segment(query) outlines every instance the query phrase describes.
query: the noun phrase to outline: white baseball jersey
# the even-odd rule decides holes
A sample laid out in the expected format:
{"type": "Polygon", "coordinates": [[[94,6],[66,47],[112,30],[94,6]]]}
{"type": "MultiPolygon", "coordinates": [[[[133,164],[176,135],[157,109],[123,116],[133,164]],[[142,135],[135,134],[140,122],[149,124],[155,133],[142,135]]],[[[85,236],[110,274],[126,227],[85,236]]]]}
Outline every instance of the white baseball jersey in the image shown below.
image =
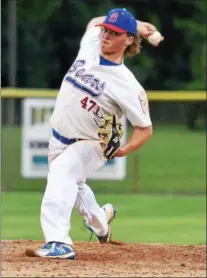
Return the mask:
{"type": "Polygon", "coordinates": [[[80,49],[75,61],[63,79],[60,90],[58,94],[55,108],[51,119],[52,127],[61,135],[68,138],[98,139],[96,122],[100,123],[103,113],[107,113],[112,112],[118,115],[119,119],[124,113],[133,126],[146,127],[151,125],[151,121],[149,113],[147,96],[144,89],[136,79],[130,70],[123,64],[116,64],[109,61],[100,56],[100,43],[99,41],[100,27],[93,27],[86,31],[81,41],[80,49]]]}

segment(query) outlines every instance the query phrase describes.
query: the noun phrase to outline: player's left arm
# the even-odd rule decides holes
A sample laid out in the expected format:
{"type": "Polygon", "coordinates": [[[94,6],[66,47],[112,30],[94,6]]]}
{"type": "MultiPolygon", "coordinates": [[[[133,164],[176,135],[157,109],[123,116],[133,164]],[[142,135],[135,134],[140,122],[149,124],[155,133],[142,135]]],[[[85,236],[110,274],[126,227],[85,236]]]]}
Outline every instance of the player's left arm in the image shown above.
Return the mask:
{"type": "Polygon", "coordinates": [[[115,154],[116,157],[126,156],[130,153],[140,149],[150,138],[152,135],[153,131],[151,119],[149,109],[148,97],[145,91],[140,84],[135,83],[133,84],[133,80],[130,81],[134,86],[127,90],[127,95],[124,91],[120,91],[120,95],[121,94],[117,100],[117,102],[120,107],[133,127],[133,131],[131,136],[127,142],[122,146],[120,148],[115,154]]]}
{"type": "Polygon", "coordinates": [[[149,126],[145,127],[138,127],[140,126],[134,127],[134,128],[133,132],[127,143],[122,147],[115,153],[115,157],[120,157],[128,155],[128,154],[137,150],[149,140],[152,135],[152,130],[153,132],[152,125],[149,126]]]}

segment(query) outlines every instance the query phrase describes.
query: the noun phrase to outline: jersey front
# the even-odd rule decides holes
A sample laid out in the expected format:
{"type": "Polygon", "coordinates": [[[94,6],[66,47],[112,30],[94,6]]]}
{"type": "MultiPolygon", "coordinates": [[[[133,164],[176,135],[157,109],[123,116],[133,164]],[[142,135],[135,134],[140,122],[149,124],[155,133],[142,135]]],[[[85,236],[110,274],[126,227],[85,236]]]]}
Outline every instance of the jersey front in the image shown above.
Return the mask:
{"type": "Polygon", "coordinates": [[[99,37],[100,29],[97,27],[93,27],[86,32],[82,39],[79,52],[73,64],[68,71],[63,79],[51,120],[52,127],[61,135],[68,138],[93,139],[98,139],[97,130],[97,125],[101,123],[104,113],[113,113],[117,114],[119,118],[124,114],[133,126],[147,127],[151,125],[151,121],[149,113],[147,96],[145,91],[128,68],[123,64],[116,64],[106,60],[100,56],[100,48],[99,37]]]}

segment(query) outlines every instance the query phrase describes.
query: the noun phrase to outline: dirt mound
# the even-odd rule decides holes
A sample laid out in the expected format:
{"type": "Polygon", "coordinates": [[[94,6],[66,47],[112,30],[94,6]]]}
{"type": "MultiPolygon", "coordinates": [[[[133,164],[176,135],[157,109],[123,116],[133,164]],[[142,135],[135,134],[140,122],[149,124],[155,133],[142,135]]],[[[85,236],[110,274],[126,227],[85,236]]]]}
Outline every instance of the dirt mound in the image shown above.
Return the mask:
{"type": "Polygon", "coordinates": [[[206,246],[192,245],[185,246],[181,245],[153,244],[131,244],[117,245],[107,244],[103,245],[96,243],[74,242],[74,248],[76,255],[76,260],[45,259],[34,257],[27,257],[24,251],[28,248],[37,249],[43,244],[43,242],[30,240],[26,241],[21,240],[19,241],[2,241],[2,277],[90,277],[206,277],[206,246]]]}

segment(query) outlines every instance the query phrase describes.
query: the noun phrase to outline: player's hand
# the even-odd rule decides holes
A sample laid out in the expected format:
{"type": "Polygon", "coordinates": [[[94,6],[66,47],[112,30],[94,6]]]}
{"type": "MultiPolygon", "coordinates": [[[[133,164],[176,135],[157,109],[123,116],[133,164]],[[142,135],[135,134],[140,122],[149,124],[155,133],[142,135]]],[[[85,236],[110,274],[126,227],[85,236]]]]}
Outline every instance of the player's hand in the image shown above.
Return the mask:
{"type": "MultiPolygon", "coordinates": [[[[157,29],[154,25],[147,22],[138,21],[138,31],[141,36],[145,39],[147,40],[147,38],[151,35],[156,31],[157,31],[157,29]]],[[[159,43],[155,45],[156,44],[152,45],[156,47],[160,44],[159,43]]],[[[160,41],[160,42],[164,40],[164,37],[162,37],[160,41]]]]}
{"type": "Polygon", "coordinates": [[[147,22],[138,21],[138,31],[141,36],[147,39],[147,37],[154,33],[157,29],[155,26],[147,22]]]}

